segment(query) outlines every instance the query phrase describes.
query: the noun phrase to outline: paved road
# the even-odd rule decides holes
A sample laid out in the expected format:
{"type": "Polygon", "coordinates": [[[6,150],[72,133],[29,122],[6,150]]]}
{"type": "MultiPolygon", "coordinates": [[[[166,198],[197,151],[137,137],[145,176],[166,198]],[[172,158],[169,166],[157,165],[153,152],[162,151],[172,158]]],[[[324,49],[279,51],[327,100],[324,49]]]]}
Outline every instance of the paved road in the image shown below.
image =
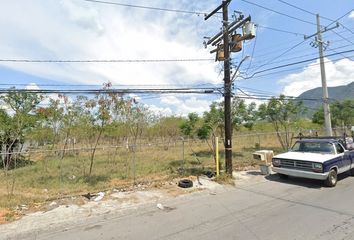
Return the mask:
{"type": "Polygon", "coordinates": [[[159,210],[155,204],[127,212],[123,215],[100,217],[83,225],[73,226],[64,230],[59,230],[55,232],[42,232],[20,239],[35,239],[68,240],[83,239],[87,240],[96,239],[221,239],[265,239],[279,240],[290,239],[354,239],[354,177],[343,176],[335,188],[322,187],[321,182],[291,178],[287,180],[281,180],[275,175],[256,183],[218,190],[215,195],[208,192],[194,194],[180,198],[168,200],[162,204],[171,208],[167,210],[159,210]]]}

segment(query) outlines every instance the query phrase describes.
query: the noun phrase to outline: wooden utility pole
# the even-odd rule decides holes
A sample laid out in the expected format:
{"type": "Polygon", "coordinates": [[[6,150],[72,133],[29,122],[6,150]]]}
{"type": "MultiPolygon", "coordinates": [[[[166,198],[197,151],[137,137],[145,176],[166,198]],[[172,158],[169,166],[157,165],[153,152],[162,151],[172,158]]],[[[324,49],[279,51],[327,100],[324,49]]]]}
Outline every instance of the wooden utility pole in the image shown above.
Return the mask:
{"type": "Polygon", "coordinates": [[[225,150],[225,166],[227,174],[232,174],[232,136],[231,113],[231,90],[230,67],[230,43],[229,34],[228,29],[229,31],[228,14],[228,3],[224,0],[222,6],[223,4],[223,31],[224,53],[224,59],[225,57],[224,64],[224,111],[225,133],[225,144],[224,142],[225,150]]]}
{"type": "MultiPolygon", "coordinates": [[[[209,53],[214,53],[215,51],[218,56],[219,51],[223,49],[224,73],[224,119],[225,137],[224,141],[225,151],[225,163],[226,173],[232,175],[232,134],[231,107],[231,100],[232,94],[231,89],[232,83],[231,79],[230,52],[230,41],[231,37],[230,34],[233,34],[237,29],[241,27],[246,23],[250,22],[251,17],[249,16],[243,20],[243,16],[229,24],[228,13],[228,7],[231,1],[232,0],[223,0],[221,5],[219,6],[206,16],[205,15],[205,20],[206,20],[217,12],[222,9],[223,21],[223,26],[222,31],[217,34],[206,42],[205,45],[210,45],[217,47],[209,53]]],[[[250,39],[255,36],[248,35],[241,38],[240,37],[240,41],[250,39]]],[[[235,41],[231,44],[234,45],[235,41]]],[[[243,62],[241,60],[240,64],[243,62]]]]}

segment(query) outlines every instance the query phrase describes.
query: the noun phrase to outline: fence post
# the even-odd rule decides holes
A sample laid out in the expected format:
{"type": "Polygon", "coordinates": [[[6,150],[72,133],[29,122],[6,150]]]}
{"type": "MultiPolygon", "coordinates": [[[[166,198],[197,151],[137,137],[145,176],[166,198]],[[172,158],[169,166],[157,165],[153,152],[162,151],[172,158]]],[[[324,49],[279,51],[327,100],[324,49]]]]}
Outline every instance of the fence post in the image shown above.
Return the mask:
{"type": "Polygon", "coordinates": [[[136,184],[136,146],[135,143],[132,147],[133,155],[133,186],[137,185],[136,184]]]}
{"type": "Polygon", "coordinates": [[[185,171],[186,160],[185,162],[185,151],[184,153],[185,149],[184,143],[184,139],[182,136],[182,155],[183,169],[183,175],[185,171]]]}
{"type": "Polygon", "coordinates": [[[218,137],[215,137],[215,148],[216,164],[216,176],[219,176],[220,171],[219,166],[219,150],[218,141],[218,137]]]}

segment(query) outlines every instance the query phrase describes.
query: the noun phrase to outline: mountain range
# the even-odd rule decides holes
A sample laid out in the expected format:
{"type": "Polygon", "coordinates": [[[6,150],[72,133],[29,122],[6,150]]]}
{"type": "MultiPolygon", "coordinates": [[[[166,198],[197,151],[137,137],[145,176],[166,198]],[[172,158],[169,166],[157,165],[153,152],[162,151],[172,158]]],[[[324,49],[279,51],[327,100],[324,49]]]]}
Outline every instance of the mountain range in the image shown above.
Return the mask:
{"type": "MultiPolygon", "coordinates": [[[[309,116],[313,116],[312,115],[316,110],[322,106],[322,101],[306,100],[307,99],[321,99],[323,98],[322,87],[318,87],[304,92],[297,97],[302,100],[304,104],[308,109],[308,113],[305,115],[309,116]]],[[[354,99],[354,82],[349,83],[351,84],[340,86],[332,87],[328,87],[328,93],[330,101],[330,102],[341,101],[348,99],[354,99]]]]}

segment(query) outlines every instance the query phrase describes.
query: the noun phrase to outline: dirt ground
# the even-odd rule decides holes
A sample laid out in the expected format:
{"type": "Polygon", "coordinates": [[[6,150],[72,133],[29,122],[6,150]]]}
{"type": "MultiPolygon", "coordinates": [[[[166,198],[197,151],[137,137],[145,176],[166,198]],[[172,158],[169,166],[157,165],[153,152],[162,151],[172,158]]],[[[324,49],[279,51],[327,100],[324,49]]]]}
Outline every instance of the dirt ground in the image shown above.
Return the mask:
{"type": "MultiPolygon", "coordinates": [[[[178,179],[168,182],[163,182],[153,186],[148,187],[140,185],[136,186],[134,190],[120,189],[115,189],[110,191],[91,194],[90,198],[82,196],[69,198],[51,202],[37,208],[30,209],[25,206],[19,207],[16,211],[12,212],[5,209],[0,209],[0,218],[3,219],[0,226],[0,235],[5,236],[19,230],[24,233],[30,231],[40,231],[40,229],[49,229],[68,226],[72,223],[77,223],[84,222],[93,217],[116,213],[131,209],[135,209],[145,204],[154,204],[162,210],[166,210],[163,204],[165,200],[200,191],[207,191],[211,194],[215,194],[224,188],[233,187],[229,185],[222,185],[212,180],[205,176],[200,177],[189,177],[193,182],[193,187],[184,189],[177,186],[178,179]]],[[[256,183],[264,180],[264,176],[257,170],[234,172],[233,176],[235,181],[235,186],[256,183]]]]}

